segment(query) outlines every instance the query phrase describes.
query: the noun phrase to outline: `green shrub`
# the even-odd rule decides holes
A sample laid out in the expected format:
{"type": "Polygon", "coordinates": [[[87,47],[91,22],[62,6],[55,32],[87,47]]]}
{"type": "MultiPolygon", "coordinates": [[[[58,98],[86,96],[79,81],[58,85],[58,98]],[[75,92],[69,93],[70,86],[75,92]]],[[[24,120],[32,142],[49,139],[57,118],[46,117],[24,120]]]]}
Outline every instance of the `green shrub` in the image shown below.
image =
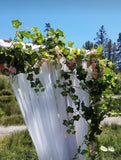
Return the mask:
{"type": "Polygon", "coordinates": [[[25,124],[23,118],[21,114],[14,114],[16,115],[6,116],[2,116],[0,119],[0,125],[8,126],[9,125],[21,125],[25,124]]]}
{"type": "MultiPolygon", "coordinates": [[[[9,116],[15,114],[20,114],[20,110],[16,101],[14,100],[12,101],[2,101],[2,103],[0,100],[0,107],[5,114],[5,115],[9,116]]],[[[7,97],[2,98],[5,100],[7,100],[5,98],[7,97]]],[[[9,100],[12,98],[10,97],[9,97],[9,100]]]]}
{"type": "Polygon", "coordinates": [[[0,116],[3,116],[5,114],[3,110],[0,108],[0,116]]]}
{"type": "Polygon", "coordinates": [[[121,95],[121,73],[118,73],[117,75],[118,77],[116,85],[113,90],[114,94],[116,94],[121,95]]]}
{"type": "Polygon", "coordinates": [[[23,132],[12,134],[14,135],[5,136],[5,137],[0,139],[0,160],[38,160],[34,145],[33,144],[28,132],[29,131],[21,131],[23,132]]]}
{"type": "Polygon", "coordinates": [[[15,96],[12,90],[10,89],[3,89],[1,90],[0,91],[0,124],[3,125],[11,125],[24,124],[23,118],[22,118],[20,110],[18,106],[18,104],[16,100],[15,96]]]}
{"type": "Polygon", "coordinates": [[[12,90],[10,89],[2,89],[0,92],[0,104],[1,112],[2,110],[5,114],[5,115],[9,116],[10,115],[16,114],[20,114],[20,110],[17,103],[15,96],[12,90]]]}
{"type": "Polygon", "coordinates": [[[9,96],[14,94],[12,90],[10,89],[3,89],[1,90],[0,91],[0,96],[9,96]]]}
{"type": "Polygon", "coordinates": [[[115,151],[113,152],[106,151],[108,152],[102,152],[102,154],[99,160],[121,160],[121,126],[116,125],[118,124],[113,124],[110,126],[104,126],[104,129],[101,135],[99,136],[98,137],[99,141],[101,144],[101,145],[106,147],[107,148],[111,146],[113,147],[115,151]]]}
{"type": "Polygon", "coordinates": [[[0,90],[5,89],[11,88],[10,82],[8,77],[2,74],[0,74],[0,90]]]}
{"type": "MultiPolygon", "coordinates": [[[[21,131],[23,132],[12,134],[14,135],[5,136],[5,137],[0,139],[0,160],[38,160],[36,152],[32,141],[29,135],[28,131],[21,131]]],[[[112,126],[106,126],[108,125],[103,126],[104,128],[104,129],[101,135],[98,136],[98,139],[101,144],[102,145],[106,147],[112,146],[116,150],[113,152],[102,152],[102,155],[96,160],[121,160],[121,127],[115,124],[110,125],[112,126]]],[[[89,160],[89,158],[87,159],[89,160]]]]}

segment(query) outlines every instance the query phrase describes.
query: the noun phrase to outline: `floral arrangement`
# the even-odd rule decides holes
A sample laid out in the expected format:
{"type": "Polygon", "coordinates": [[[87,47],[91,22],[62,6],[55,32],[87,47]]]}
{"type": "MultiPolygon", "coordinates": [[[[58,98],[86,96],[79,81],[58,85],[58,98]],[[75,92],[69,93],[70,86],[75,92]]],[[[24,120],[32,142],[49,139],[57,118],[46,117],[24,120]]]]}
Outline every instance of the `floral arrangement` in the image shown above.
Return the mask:
{"type": "MultiPolygon", "coordinates": [[[[102,128],[99,123],[104,119],[105,115],[111,110],[104,105],[103,106],[104,98],[103,93],[107,87],[112,88],[116,85],[116,76],[112,70],[113,66],[113,63],[104,58],[102,53],[103,47],[101,46],[96,49],[92,49],[92,51],[87,51],[84,49],[72,48],[74,43],[70,42],[64,43],[65,35],[58,28],[55,32],[53,28],[48,31],[48,38],[41,34],[37,27],[32,27],[28,30],[19,29],[16,33],[16,38],[11,42],[11,46],[6,48],[0,47],[0,70],[7,75],[11,74],[16,75],[14,74],[24,73],[28,74],[27,80],[30,80],[31,85],[37,93],[39,90],[44,91],[44,87],[38,78],[34,79],[34,74],[38,74],[40,70],[41,66],[44,62],[49,63],[55,66],[60,65],[62,69],[61,76],[66,80],[62,85],[58,79],[53,87],[57,87],[62,88],[61,94],[64,96],[70,96],[74,103],[76,107],[76,113],[71,106],[68,106],[67,111],[69,113],[75,113],[71,119],[67,120],[63,120],[63,125],[67,126],[67,132],[70,134],[76,134],[74,123],[74,121],[78,121],[82,115],[86,119],[89,125],[89,131],[84,142],[82,142],[87,144],[87,150],[82,150],[80,145],[74,159],[76,159],[77,154],[85,154],[93,160],[99,156],[101,152],[100,146],[96,137],[96,136],[102,132],[102,128]],[[90,96],[90,103],[89,107],[85,106],[84,102],[81,103],[79,98],[75,93],[75,89],[70,78],[72,74],[74,74],[76,69],[76,76],[80,83],[80,87],[88,92],[90,96]],[[27,39],[31,40],[35,43],[32,45],[28,43],[23,43],[23,40],[27,39]],[[79,113],[80,106],[82,106],[83,115],[79,113]],[[66,70],[63,69],[63,63],[66,67],[66,70]]],[[[12,21],[13,27],[18,29],[22,24],[20,21],[16,20],[12,21]]]]}

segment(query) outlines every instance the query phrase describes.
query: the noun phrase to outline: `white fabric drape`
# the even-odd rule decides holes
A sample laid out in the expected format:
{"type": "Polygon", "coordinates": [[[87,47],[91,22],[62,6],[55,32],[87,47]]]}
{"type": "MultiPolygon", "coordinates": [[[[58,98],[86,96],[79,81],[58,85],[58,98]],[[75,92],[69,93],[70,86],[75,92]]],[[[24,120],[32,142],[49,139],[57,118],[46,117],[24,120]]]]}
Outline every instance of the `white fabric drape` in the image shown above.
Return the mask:
{"type": "MultiPolygon", "coordinates": [[[[66,127],[62,124],[64,119],[68,119],[70,115],[67,115],[66,109],[68,105],[73,106],[72,100],[68,97],[64,97],[59,93],[61,92],[59,88],[54,89],[53,85],[59,78],[62,82],[60,75],[60,68],[56,69],[51,65],[43,62],[39,75],[37,75],[40,79],[45,88],[44,92],[39,91],[37,94],[30,86],[30,82],[26,79],[27,75],[22,73],[15,76],[14,75],[14,79],[10,77],[10,80],[18,102],[21,111],[25,122],[27,127],[36,149],[38,156],[39,160],[72,160],[74,156],[77,151],[78,146],[83,142],[85,134],[87,134],[88,130],[88,126],[86,121],[82,118],[77,122],[75,124],[77,133],[74,135],[66,133],[66,127]]],[[[76,89],[76,93],[79,97],[81,101],[83,100],[88,107],[89,103],[89,97],[88,93],[79,88],[77,80],[72,76],[74,86],[78,86],[76,89]]],[[[87,158],[82,155],[78,157],[78,160],[84,160],[87,158]]],[[[87,147],[83,144],[83,148],[87,147]]]]}

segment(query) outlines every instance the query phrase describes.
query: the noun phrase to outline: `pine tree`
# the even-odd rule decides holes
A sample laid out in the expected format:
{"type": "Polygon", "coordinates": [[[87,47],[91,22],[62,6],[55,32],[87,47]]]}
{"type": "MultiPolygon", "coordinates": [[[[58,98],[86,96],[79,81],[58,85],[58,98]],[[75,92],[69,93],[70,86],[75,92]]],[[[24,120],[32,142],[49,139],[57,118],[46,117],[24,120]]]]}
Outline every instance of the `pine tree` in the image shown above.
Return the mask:
{"type": "Polygon", "coordinates": [[[106,56],[106,47],[108,39],[107,37],[108,37],[104,27],[104,26],[103,24],[99,30],[100,31],[96,33],[97,37],[93,40],[97,41],[95,43],[96,48],[102,45],[103,45],[103,48],[104,56],[106,56]]]}
{"type": "Polygon", "coordinates": [[[117,46],[115,42],[112,44],[112,59],[111,57],[112,62],[116,64],[117,58],[117,46]]]}
{"type": "Polygon", "coordinates": [[[117,61],[117,65],[120,71],[121,69],[121,33],[119,33],[119,36],[117,40],[117,46],[118,48],[117,59],[118,57],[117,61]]]}
{"type": "Polygon", "coordinates": [[[87,49],[88,50],[92,50],[90,49],[94,48],[94,44],[92,42],[88,41],[87,40],[83,46],[83,48],[87,49]]]}
{"type": "Polygon", "coordinates": [[[109,40],[106,44],[106,48],[105,53],[107,59],[112,60],[112,46],[113,48],[112,44],[112,40],[110,38],[109,40]]]}

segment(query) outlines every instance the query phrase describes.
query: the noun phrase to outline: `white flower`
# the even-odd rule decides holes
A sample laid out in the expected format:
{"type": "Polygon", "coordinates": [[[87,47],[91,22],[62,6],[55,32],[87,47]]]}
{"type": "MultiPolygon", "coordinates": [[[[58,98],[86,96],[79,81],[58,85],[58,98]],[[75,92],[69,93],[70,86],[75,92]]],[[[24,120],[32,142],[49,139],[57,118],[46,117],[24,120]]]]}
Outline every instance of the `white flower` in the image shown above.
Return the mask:
{"type": "Polygon", "coordinates": [[[109,146],[111,147],[108,147],[108,151],[113,152],[115,151],[113,147],[109,146]]]}
{"type": "Polygon", "coordinates": [[[100,149],[105,152],[109,151],[108,150],[105,146],[101,146],[100,149]]]}
{"type": "Polygon", "coordinates": [[[60,51],[58,46],[55,47],[56,52],[59,52],[60,51]]]}

